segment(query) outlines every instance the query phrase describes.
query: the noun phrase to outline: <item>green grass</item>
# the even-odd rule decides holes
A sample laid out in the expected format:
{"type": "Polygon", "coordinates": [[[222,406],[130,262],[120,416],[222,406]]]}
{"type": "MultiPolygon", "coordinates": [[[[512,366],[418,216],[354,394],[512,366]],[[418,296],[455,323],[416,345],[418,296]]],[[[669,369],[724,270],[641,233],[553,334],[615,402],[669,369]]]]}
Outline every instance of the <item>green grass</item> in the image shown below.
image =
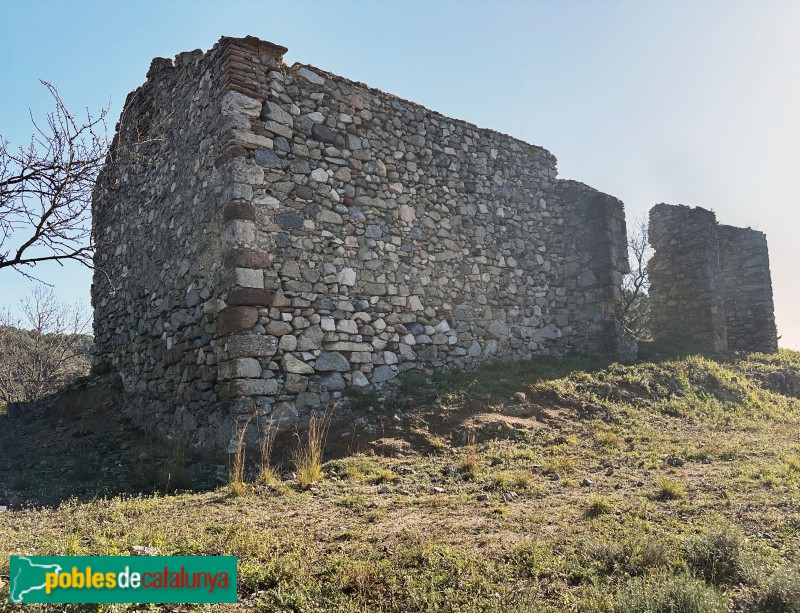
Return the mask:
{"type": "Polygon", "coordinates": [[[586,516],[592,518],[596,517],[613,512],[614,507],[610,500],[601,495],[593,495],[588,502],[585,512],[586,516]]]}
{"type": "MultiPolygon", "coordinates": [[[[771,370],[800,369],[800,353],[782,352],[776,356],[756,354],[724,359],[690,356],[627,366],[574,359],[535,360],[513,364],[492,364],[472,373],[439,373],[430,383],[409,375],[401,380],[397,403],[385,408],[429,409],[436,419],[409,433],[423,447],[397,457],[380,457],[367,445],[361,453],[332,459],[317,445],[317,476],[281,480],[268,488],[254,477],[242,497],[230,496],[227,489],[176,494],[172,488],[154,487],[149,495],[121,495],[84,502],[68,498],[51,507],[16,506],[5,513],[0,528],[0,577],[8,576],[8,556],[14,553],[47,554],[127,555],[134,544],[152,547],[161,555],[238,555],[240,611],[596,611],[709,612],[741,610],[797,613],[800,600],[800,443],[800,400],[771,390],[766,380],[771,370]],[[465,419],[479,413],[510,422],[500,429],[465,419]],[[683,467],[668,466],[666,458],[683,457],[683,467]],[[398,483],[382,494],[376,484],[398,483]]],[[[40,488],[40,471],[31,464],[23,491],[0,486],[22,500],[40,488]]],[[[380,397],[355,396],[380,414],[380,397]]],[[[300,447],[310,446],[305,429],[296,438],[300,447]]],[[[8,587],[0,587],[0,602],[8,597],[8,587]]]]}
{"type": "Polygon", "coordinates": [[[683,498],[686,494],[686,486],[682,483],[675,479],[667,477],[659,477],[657,484],[656,498],[659,500],[666,501],[677,500],[683,498]]]}

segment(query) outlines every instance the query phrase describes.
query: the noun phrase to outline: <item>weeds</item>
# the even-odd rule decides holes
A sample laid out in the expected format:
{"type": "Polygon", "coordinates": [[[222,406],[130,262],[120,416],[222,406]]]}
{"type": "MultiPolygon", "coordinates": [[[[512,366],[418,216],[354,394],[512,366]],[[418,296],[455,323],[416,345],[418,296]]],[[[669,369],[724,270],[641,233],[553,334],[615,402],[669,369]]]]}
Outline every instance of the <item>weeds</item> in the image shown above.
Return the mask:
{"type": "Polygon", "coordinates": [[[260,467],[259,480],[263,483],[270,485],[280,482],[280,477],[271,464],[271,459],[278,431],[278,427],[279,419],[274,418],[270,418],[266,427],[261,434],[260,447],[260,467]]]}
{"type": "Polygon", "coordinates": [[[229,455],[229,461],[228,484],[233,495],[239,497],[244,496],[247,492],[247,487],[245,481],[245,473],[246,449],[245,440],[248,427],[253,417],[252,414],[242,425],[239,433],[236,447],[234,452],[229,455]]]}
{"type": "Polygon", "coordinates": [[[610,535],[590,541],[583,546],[582,555],[598,565],[602,573],[606,575],[641,576],[649,574],[656,570],[669,568],[673,561],[673,549],[668,542],[638,529],[634,529],[621,535],[610,535]]]}
{"type": "Polygon", "coordinates": [[[688,566],[690,570],[707,581],[717,586],[733,584],[745,578],[746,574],[746,565],[743,550],[744,537],[740,528],[730,524],[722,523],[705,530],[699,534],[688,539],[684,547],[684,555],[688,566]]]}
{"type": "Polygon", "coordinates": [[[371,481],[376,484],[391,482],[397,482],[401,478],[390,469],[386,468],[379,468],[376,473],[372,476],[371,481]]]}
{"type": "Polygon", "coordinates": [[[332,410],[324,413],[312,413],[309,423],[305,441],[296,432],[297,443],[292,452],[292,462],[295,468],[299,485],[304,489],[323,477],[322,464],[323,453],[331,418],[332,410]]]}
{"type": "Polygon", "coordinates": [[[590,499],[585,511],[586,517],[593,518],[605,514],[611,513],[613,510],[613,505],[606,497],[599,495],[593,495],[590,499]]]}
{"type": "Polygon", "coordinates": [[[800,613],[800,569],[785,567],[779,569],[772,574],[760,588],[756,595],[754,604],[757,610],[764,613],[800,613]]]}
{"type": "Polygon", "coordinates": [[[666,477],[663,477],[657,480],[657,486],[656,499],[664,501],[677,500],[683,498],[686,493],[686,486],[674,479],[666,477]]]}
{"type": "Polygon", "coordinates": [[[613,611],[619,613],[723,613],[727,610],[727,600],[713,589],[701,581],[687,574],[672,576],[665,573],[653,577],[643,578],[635,578],[627,582],[616,596],[613,611]]]}
{"type": "Polygon", "coordinates": [[[459,471],[464,479],[473,479],[477,476],[478,470],[478,457],[476,443],[476,438],[474,432],[470,432],[467,443],[467,449],[465,457],[463,458],[459,467],[459,471]]]}

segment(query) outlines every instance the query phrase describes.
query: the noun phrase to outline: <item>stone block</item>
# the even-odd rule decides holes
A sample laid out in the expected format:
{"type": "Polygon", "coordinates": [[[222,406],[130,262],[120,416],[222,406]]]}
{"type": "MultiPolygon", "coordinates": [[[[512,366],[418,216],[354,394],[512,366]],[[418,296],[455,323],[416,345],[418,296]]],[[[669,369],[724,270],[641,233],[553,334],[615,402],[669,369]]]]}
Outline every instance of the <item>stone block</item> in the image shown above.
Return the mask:
{"type": "Polygon", "coordinates": [[[265,269],[270,268],[272,261],[271,256],[267,253],[256,249],[248,248],[240,248],[227,251],[224,260],[225,268],[240,268],[265,269]]]}
{"type": "Polygon", "coordinates": [[[217,336],[223,336],[252,329],[258,322],[258,309],[247,306],[235,306],[226,308],[217,315],[216,322],[216,326],[217,336]]]}
{"type": "Polygon", "coordinates": [[[270,357],[275,355],[278,347],[278,339],[273,336],[261,334],[249,334],[247,335],[238,335],[230,336],[226,339],[225,345],[228,355],[232,357],[270,357]]]}
{"type": "MultiPolygon", "coordinates": [[[[263,289],[249,288],[239,288],[231,291],[228,296],[227,303],[231,306],[242,306],[265,307],[271,306],[276,292],[268,291],[263,289]]],[[[264,274],[260,272],[262,280],[264,274]]]]}
{"type": "Polygon", "coordinates": [[[266,396],[275,395],[278,391],[279,385],[277,380],[273,379],[235,379],[230,381],[228,388],[228,396],[266,396]]]}
{"type": "Polygon", "coordinates": [[[221,362],[218,366],[218,377],[223,380],[239,378],[260,378],[262,369],[259,361],[253,358],[246,357],[244,358],[238,358],[224,362],[221,362]]]}

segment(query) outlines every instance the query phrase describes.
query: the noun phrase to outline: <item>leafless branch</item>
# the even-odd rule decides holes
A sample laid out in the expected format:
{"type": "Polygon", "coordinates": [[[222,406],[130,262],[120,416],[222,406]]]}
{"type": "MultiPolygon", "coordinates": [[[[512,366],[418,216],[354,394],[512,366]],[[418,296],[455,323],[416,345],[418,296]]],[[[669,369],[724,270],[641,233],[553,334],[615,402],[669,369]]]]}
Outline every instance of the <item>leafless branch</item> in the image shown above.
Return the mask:
{"type": "Polygon", "coordinates": [[[648,225],[645,217],[639,216],[633,220],[628,238],[630,272],[623,278],[621,308],[622,317],[627,328],[638,338],[648,338],[650,334],[650,314],[648,296],[649,282],[648,265],[653,253],[648,240],[648,225]]]}
{"type": "Polygon", "coordinates": [[[93,248],[90,219],[92,193],[97,175],[107,158],[108,150],[106,119],[108,106],[94,116],[87,111],[85,116],[78,117],[67,109],[54,85],[46,81],[41,81],[54,99],[56,110],[48,115],[42,125],[32,117],[33,135],[28,145],[15,149],[0,135],[0,269],[9,267],[31,278],[24,268],[52,260],[61,264],[74,260],[91,268],[93,248]]]}

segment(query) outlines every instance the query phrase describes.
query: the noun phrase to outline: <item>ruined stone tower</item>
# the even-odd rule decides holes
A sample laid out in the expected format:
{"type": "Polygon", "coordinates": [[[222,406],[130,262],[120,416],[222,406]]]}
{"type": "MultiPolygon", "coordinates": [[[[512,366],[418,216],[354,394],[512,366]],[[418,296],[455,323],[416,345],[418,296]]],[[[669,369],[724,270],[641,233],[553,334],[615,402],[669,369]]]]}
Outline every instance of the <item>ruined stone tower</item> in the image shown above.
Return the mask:
{"type": "Polygon", "coordinates": [[[778,348],[766,236],[762,233],[748,228],[739,228],[718,224],[714,213],[701,208],[657,204],[650,212],[649,239],[656,252],[649,265],[650,289],[654,339],[671,340],[709,352],[732,350],[775,352],[778,348]]]}
{"type": "Polygon", "coordinates": [[[488,359],[574,352],[620,356],[632,351],[615,312],[622,275],[628,270],[623,203],[579,183],[556,179],[556,159],[545,149],[435,113],[416,104],[306,65],[284,65],[282,47],[250,37],[243,39],[224,38],[207,53],[196,51],[153,61],[145,84],[130,94],[113,143],[111,160],[99,179],[93,204],[97,270],[92,291],[97,358],[120,371],[135,422],[157,431],[182,433],[193,446],[209,450],[226,450],[239,421],[250,414],[296,416],[332,402],[348,386],[382,385],[406,372],[468,367],[488,359]]]}

